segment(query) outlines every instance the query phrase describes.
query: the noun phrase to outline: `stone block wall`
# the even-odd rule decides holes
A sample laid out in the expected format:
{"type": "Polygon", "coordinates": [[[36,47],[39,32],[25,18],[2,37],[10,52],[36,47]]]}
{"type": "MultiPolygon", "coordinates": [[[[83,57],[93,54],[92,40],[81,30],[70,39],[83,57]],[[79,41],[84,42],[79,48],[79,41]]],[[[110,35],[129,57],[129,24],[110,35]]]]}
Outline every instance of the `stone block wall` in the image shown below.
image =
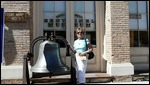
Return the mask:
{"type": "Polygon", "coordinates": [[[105,55],[107,56],[108,62],[113,63],[126,63],[130,62],[130,43],[129,30],[129,26],[128,26],[129,24],[128,1],[106,1],[106,11],[105,15],[106,13],[105,21],[106,25],[104,26],[106,26],[105,35],[105,50],[104,50],[106,54],[105,55]]]}
{"type": "Polygon", "coordinates": [[[23,63],[23,56],[26,55],[29,50],[30,42],[30,2],[28,1],[1,1],[1,8],[5,8],[4,9],[5,14],[7,12],[26,12],[27,14],[28,15],[24,18],[26,18],[26,22],[25,23],[21,23],[9,22],[11,23],[6,22],[4,23],[5,25],[4,30],[5,28],[4,33],[4,62],[5,60],[4,64],[7,65],[22,65],[23,63]]]}

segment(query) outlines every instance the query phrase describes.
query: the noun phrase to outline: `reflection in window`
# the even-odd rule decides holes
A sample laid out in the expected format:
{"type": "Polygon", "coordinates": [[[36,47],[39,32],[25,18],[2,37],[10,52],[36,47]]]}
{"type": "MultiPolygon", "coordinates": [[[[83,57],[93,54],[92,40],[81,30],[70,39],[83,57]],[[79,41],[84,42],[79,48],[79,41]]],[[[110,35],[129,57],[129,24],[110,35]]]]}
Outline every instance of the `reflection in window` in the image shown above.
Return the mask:
{"type": "Polygon", "coordinates": [[[147,5],[146,7],[147,3],[146,1],[129,1],[129,20],[130,36],[130,46],[133,47],[149,47],[149,33],[148,22],[148,18],[147,5]]]}
{"type": "Polygon", "coordinates": [[[149,46],[148,42],[148,38],[147,35],[148,37],[148,32],[146,31],[130,31],[130,46],[133,47],[148,47],[149,46]]]}
{"type": "Polygon", "coordinates": [[[148,32],[146,31],[141,31],[139,32],[140,38],[140,46],[143,47],[149,47],[148,41],[148,37],[146,36],[148,36],[148,32]]]}
{"type": "MultiPolygon", "coordinates": [[[[64,31],[57,31],[55,34],[55,36],[63,36],[61,37],[66,38],[66,32],[64,31]]],[[[60,40],[56,40],[57,43],[59,43],[60,47],[65,47],[65,43],[64,42],[60,40]]],[[[44,31],[44,36],[47,36],[45,35],[50,36],[52,32],[53,35],[54,33],[54,31],[44,31]]]]}
{"type": "MultiPolygon", "coordinates": [[[[49,36],[50,36],[52,32],[54,36],[61,36],[65,38],[66,40],[66,1],[43,1],[43,19],[44,19],[43,21],[44,37],[46,33],[48,37],[49,36]]],[[[60,47],[65,47],[65,43],[64,42],[60,40],[56,40],[57,43],[59,43],[60,47]]]]}
{"type": "MultiPolygon", "coordinates": [[[[83,27],[85,30],[85,37],[88,38],[93,46],[96,46],[96,24],[95,20],[96,22],[95,5],[95,1],[75,1],[74,4],[74,12],[75,16],[74,14],[75,18],[74,16],[75,20],[74,19],[75,23],[74,25],[75,29],[78,27],[83,27]]],[[[76,36],[75,34],[75,38],[76,40],[76,36]]]]}
{"type": "Polygon", "coordinates": [[[139,44],[138,37],[138,31],[130,31],[130,46],[133,47],[138,47],[139,46],[138,42],[139,44]]]}
{"type": "Polygon", "coordinates": [[[93,31],[94,32],[90,31],[92,32],[86,32],[86,39],[87,37],[92,45],[96,45],[96,41],[95,32],[93,31]]]}
{"type": "Polygon", "coordinates": [[[61,29],[66,29],[66,19],[65,21],[66,17],[66,14],[65,16],[66,10],[66,2],[64,1],[43,1],[43,22],[44,28],[43,26],[44,30],[48,30],[61,29]]]}

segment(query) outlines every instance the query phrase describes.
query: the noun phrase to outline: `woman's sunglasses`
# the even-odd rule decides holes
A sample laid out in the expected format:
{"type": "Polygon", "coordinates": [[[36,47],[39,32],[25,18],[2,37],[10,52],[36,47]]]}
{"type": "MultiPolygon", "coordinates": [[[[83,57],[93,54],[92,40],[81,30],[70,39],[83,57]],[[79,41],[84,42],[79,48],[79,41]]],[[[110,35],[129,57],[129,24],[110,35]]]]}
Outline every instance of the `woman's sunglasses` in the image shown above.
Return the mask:
{"type": "Polygon", "coordinates": [[[77,32],[78,35],[80,33],[83,34],[83,32],[77,32]]]}

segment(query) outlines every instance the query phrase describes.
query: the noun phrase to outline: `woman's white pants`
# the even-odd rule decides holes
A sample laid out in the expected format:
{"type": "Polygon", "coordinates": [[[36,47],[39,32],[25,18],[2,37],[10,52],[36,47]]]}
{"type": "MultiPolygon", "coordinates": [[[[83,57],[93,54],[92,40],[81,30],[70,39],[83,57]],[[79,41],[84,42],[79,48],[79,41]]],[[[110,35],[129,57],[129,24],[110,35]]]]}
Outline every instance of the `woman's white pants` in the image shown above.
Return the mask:
{"type": "Polygon", "coordinates": [[[86,78],[85,77],[87,65],[87,60],[81,60],[80,57],[78,53],[75,54],[76,60],[76,73],[77,79],[77,83],[86,83],[86,78]]]}

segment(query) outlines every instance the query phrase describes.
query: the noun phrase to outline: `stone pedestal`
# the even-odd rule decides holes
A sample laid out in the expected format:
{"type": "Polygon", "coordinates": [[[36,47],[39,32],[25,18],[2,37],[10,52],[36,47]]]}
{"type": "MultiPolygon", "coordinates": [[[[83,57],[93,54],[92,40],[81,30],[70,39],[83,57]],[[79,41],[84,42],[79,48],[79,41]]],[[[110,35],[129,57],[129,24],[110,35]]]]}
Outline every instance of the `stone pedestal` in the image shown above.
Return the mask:
{"type": "Polygon", "coordinates": [[[132,81],[132,79],[131,75],[135,74],[134,73],[134,66],[130,63],[125,63],[117,64],[113,64],[107,63],[107,73],[111,75],[112,76],[114,76],[114,80],[112,81],[121,82],[127,82],[132,81]]]}

